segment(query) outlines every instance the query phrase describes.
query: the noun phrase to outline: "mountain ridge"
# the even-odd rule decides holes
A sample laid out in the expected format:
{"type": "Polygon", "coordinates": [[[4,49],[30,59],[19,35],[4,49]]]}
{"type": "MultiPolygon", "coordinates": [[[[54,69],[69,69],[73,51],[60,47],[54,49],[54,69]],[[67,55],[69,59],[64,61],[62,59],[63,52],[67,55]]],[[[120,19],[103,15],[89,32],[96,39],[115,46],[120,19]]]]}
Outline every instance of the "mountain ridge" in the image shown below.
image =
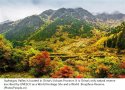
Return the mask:
{"type": "MultiPolygon", "coordinates": [[[[0,33],[4,33],[6,38],[10,40],[27,40],[28,37],[30,37],[30,35],[34,34],[38,29],[39,31],[39,28],[47,22],[53,23],[54,22],[58,19],[63,19],[68,18],[66,17],[72,18],[83,21],[88,21],[86,22],[94,23],[99,22],[96,20],[103,21],[100,23],[106,23],[104,22],[111,19],[117,21],[119,21],[120,22],[124,20],[125,16],[125,14],[120,13],[114,14],[109,14],[101,13],[103,14],[94,15],[88,11],[82,8],[59,8],[61,9],[53,10],[51,9],[43,11],[41,14],[37,15],[33,15],[20,20],[14,21],[16,22],[11,22],[10,24],[10,22],[2,24],[0,24],[0,33]]],[[[50,27],[49,29],[51,29],[50,27]]]]}

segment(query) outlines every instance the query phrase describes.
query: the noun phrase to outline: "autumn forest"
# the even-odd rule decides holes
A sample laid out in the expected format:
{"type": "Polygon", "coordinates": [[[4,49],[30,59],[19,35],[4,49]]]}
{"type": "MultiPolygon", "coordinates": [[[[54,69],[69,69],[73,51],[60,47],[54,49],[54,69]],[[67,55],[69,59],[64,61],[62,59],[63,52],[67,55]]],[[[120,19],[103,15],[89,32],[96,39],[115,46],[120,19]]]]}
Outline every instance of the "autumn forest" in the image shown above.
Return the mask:
{"type": "Polygon", "coordinates": [[[82,8],[61,8],[57,10],[50,9],[45,11],[38,15],[34,15],[15,21],[9,21],[0,24],[0,78],[125,78],[125,21],[125,14],[120,13],[116,13],[110,14],[105,13],[94,15],[88,11],[82,8]]]}

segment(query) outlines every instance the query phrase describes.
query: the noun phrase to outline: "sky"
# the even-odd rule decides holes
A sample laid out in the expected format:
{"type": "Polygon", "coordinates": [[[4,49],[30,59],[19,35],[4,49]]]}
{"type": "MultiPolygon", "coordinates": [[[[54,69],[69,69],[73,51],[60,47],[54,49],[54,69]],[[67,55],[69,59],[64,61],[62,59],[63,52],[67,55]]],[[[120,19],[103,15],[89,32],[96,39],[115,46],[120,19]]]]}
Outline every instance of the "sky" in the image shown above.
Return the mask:
{"type": "Polygon", "coordinates": [[[88,10],[90,12],[95,14],[96,13],[101,13],[103,12],[112,13],[116,11],[118,11],[125,14],[125,0],[0,0],[0,22],[2,22],[8,20],[14,21],[20,19],[24,18],[28,16],[34,15],[35,14],[39,14],[46,10],[50,9],[54,9],[55,10],[61,8],[75,8],[82,7],[84,9],[88,10]]]}

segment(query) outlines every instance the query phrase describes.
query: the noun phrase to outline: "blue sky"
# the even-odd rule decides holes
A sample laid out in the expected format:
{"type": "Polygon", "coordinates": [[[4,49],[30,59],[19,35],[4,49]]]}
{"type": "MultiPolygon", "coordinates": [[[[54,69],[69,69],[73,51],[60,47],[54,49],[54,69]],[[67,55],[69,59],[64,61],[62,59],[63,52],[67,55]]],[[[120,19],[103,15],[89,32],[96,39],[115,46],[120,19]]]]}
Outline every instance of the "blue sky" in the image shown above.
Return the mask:
{"type": "Polygon", "coordinates": [[[64,7],[67,8],[73,8],[82,7],[82,8],[87,10],[93,13],[100,13],[104,12],[111,13],[115,11],[118,11],[122,13],[125,13],[125,0],[0,0],[0,22],[7,20],[17,20],[25,17],[28,16],[35,14],[39,14],[45,10],[50,9],[56,9],[64,7]]]}

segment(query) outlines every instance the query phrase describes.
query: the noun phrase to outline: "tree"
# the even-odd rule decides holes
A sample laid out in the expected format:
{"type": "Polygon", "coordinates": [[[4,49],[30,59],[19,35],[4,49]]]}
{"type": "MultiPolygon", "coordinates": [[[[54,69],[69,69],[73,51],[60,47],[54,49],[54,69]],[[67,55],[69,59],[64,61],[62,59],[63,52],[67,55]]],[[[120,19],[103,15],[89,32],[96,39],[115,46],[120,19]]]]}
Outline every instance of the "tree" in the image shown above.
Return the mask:
{"type": "Polygon", "coordinates": [[[30,58],[29,63],[30,68],[31,66],[31,72],[30,70],[31,74],[32,74],[36,77],[38,77],[49,73],[50,71],[50,62],[51,62],[49,54],[47,51],[43,51],[34,56],[30,58]]]}
{"type": "Polygon", "coordinates": [[[54,78],[73,78],[73,74],[74,72],[72,68],[73,67],[67,66],[63,66],[65,67],[60,68],[60,70],[56,72],[51,76],[54,78]]]}
{"type": "Polygon", "coordinates": [[[125,22],[124,22],[119,26],[115,27],[115,30],[114,28],[111,34],[107,40],[108,41],[104,43],[107,43],[107,46],[112,48],[116,48],[119,50],[116,52],[120,53],[121,50],[125,49],[125,22]],[[113,32],[114,30],[114,34],[113,32]]]}
{"type": "Polygon", "coordinates": [[[11,69],[11,62],[12,64],[11,57],[12,52],[11,51],[13,47],[12,47],[11,43],[7,40],[1,35],[0,36],[0,71],[7,71],[10,67],[11,69]]]}

